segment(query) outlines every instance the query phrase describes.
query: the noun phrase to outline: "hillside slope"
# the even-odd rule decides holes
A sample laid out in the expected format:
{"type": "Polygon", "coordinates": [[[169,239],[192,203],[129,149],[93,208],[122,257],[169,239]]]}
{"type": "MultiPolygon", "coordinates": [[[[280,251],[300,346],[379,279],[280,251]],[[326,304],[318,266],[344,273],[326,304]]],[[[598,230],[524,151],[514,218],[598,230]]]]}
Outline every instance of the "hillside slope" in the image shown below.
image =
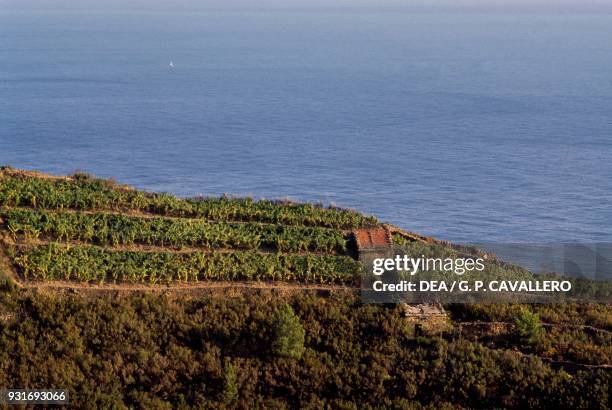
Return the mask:
{"type": "MultiPolygon", "coordinates": [[[[378,220],[352,211],[306,204],[226,198],[179,199],[165,194],[148,193],[88,176],[57,177],[5,168],[0,171],[0,270],[8,276],[0,282],[0,387],[40,388],[52,386],[69,389],[72,405],[81,408],[499,408],[540,408],[609,409],[612,356],[612,307],[608,304],[446,304],[447,318],[407,317],[399,304],[364,304],[357,294],[362,268],[348,241],[352,229],[382,226],[378,220]],[[294,312],[305,335],[301,357],[280,357],[274,348],[277,315],[288,306],[294,312]]],[[[396,244],[418,254],[442,255],[480,251],[428,239],[389,226],[396,244]]],[[[495,261],[495,269],[505,274],[524,275],[525,270],[495,261]]]]}

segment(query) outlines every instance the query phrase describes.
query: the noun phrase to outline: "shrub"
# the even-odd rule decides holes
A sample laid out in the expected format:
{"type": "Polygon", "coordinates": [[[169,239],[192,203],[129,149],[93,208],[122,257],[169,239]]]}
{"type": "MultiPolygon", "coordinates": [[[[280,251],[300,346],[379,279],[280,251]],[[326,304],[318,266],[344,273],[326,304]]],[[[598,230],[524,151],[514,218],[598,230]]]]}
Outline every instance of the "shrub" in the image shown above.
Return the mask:
{"type": "Polygon", "coordinates": [[[234,365],[229,363],[225,366],[224,373],[224,379],[223,400],[226,404],[230,405],[234,404],[237,400],[239,396],[237,377],[236,373],[236,369],[234,365]]]}
{"type": "Polygon", "coordinates": [[[290,305],[284,303],[277,312],[274,321],[274,336],[272,344],[272,352],[276,355],[284,357],[291,357],[297,359],[301,358],[304,350],[305,331],[296,315],[290,305]]]}
{"type": "Polygon", "coordinates": [[[534,345],[541,340],[544,333],[544,329],[540,323],[539,315],[524,308],[515,321],[516,330],[521,341],[530,345],[534,345]]]}

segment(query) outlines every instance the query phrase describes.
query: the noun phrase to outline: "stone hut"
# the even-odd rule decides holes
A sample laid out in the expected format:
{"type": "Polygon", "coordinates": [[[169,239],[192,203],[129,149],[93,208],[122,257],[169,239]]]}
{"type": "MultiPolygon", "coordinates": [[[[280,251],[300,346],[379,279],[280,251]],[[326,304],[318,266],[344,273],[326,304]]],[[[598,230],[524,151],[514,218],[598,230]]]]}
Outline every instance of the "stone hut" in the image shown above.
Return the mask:
{"type": "Polygon", "coordinates": [[[349,245],[355,255],[359,260],[363,260],[365,256],[371,256],[388,254],[392,249],[392,240],[390,231],[383,227],[375,227],[373,228],[363,228],[352,231],[349,237],[349,245]]]}

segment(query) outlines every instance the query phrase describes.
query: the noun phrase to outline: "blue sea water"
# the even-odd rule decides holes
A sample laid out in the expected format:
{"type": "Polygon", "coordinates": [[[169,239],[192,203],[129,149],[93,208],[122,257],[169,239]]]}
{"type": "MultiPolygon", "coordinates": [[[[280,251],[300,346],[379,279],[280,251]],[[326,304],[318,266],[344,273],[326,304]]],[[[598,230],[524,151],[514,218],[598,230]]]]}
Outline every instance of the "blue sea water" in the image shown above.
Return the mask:
{"type": "Polygon", "coordinates": [[[414,231],[458,242],[612,242],[612,14],[492,13],[333,11],[61,11],[11,10],[0,5],[0,163],[62,174],[82,170],[155,191],[165,191],[184,196],[229,194],[314,201],[355,208],[414,231]]]}

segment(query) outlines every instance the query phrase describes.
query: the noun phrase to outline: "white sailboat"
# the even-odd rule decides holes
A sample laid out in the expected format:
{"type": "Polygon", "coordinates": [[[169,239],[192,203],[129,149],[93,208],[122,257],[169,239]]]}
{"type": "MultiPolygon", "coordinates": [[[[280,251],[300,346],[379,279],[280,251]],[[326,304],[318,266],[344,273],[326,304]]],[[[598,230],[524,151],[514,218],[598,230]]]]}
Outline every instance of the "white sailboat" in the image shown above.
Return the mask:
{"type": "Polygon", "coordinates": [[[169,64],[170,69],[171,68],[174,68],[174,64],[172,60],[171,60],[169,64]]]}

